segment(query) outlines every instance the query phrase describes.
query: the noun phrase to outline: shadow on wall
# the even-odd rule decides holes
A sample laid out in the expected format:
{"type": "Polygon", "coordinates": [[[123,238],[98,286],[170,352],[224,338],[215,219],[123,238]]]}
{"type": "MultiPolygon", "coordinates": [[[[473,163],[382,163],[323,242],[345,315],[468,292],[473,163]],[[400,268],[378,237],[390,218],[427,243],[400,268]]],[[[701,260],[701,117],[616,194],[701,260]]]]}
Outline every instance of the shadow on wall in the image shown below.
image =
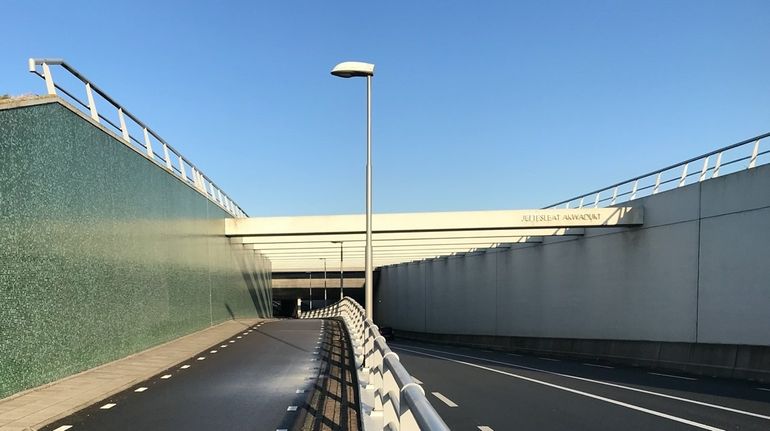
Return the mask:
{"type": "MultiPolygon", "coordinates": [[[[245,283],[255,309],[258,312],[267,306],[268,303],[267,298],[261,298],[257,289],[258,285],[257,281],[254,278],[254,274],[255,266],[250,266],[246,256],[242,253],[238,253],[237,261],[238,263],[241,275],[245,283]],[[261,307],[260,304],[265,304],[265,307],[261,307]]],[[[228,306],[228,311],[232,317],[234,315],[228,306]]]]}

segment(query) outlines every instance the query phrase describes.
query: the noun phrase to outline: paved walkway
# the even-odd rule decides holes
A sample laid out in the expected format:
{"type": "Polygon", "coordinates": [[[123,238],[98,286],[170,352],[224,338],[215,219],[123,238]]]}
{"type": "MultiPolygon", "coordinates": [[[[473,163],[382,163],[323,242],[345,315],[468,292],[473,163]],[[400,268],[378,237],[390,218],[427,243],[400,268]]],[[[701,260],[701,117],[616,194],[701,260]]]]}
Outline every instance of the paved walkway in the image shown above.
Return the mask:
{"type": "Polygon", "coordinates": [[[41,387],[26,391],[0,401],[0,431],[11,431],[34,430],[73,413],[132,386],[151,377],[221,341],[243,331],[262,319],[246,319],[226,322],[119,360],[95,368],[41,387]]]}

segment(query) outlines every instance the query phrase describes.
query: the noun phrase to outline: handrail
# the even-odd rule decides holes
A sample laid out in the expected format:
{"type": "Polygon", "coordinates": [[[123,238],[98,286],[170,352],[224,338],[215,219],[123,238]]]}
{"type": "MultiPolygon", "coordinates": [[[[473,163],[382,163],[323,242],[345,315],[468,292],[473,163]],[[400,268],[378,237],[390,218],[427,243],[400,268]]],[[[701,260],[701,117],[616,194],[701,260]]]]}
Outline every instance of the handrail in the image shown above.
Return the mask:
{"type": "Polygon", "coordinates": [[[619,199],[628,196],[627,202],[641,197],[642,193],[650,191],[648,195],[654,195],[664,190],[687,185],[687,180],[698,175],[698,182],[718,177],[722,168],[749,160],[745,169],[752,169],[757,166],[758,157],[770,153],[770,149],[759,152],[760,140],[770,137],[770,132],[759,135],[665,167],[606,187],[583,194],[549,205],[545,209],[555,208],[564,205],[567,209],[575,202],[577,208],[589,206],[597,207],[607,205],[615,205],[619,199]],[[727,151],[752,144],[750,155],[745,155],[729,160],[723,160],[723,156],[727,151]],[[703,160],[702,170],[688,173],[689,164],[703,160]],[[664,179],[663,174],[678,168],[682,168],[680,175],[676,170],[674,177],[664,179]],[[717,155],[714,165],[710,165],[710,157],[717,155]],[[612,194],[603,197],[602,193],[612,190],[612,194]],[[675,187],[665,187],[673,183],[677,183],[675,187]],[[644,180],[648,180],[649,184],[644,185],[644,180]],[[625,186],[625,190],[620,190],[625,186]]]}
{"type": "Polygon", "coordinates": [[[398,355],[390,349],[374,323],[368,319],[362,306],[347,296],[336,303],[320,309],[299,313],[300,319],[329,318],[337,317],[342,319],[350,336],[359,379],[361,406],[364,427],[366,431],[384,430],[403,431],[449,431],[448,427],[429,402],[422,387],[415,382],[399,360],[398,355]]]}
{"type": "Polygon", "coordinates": [[[57,89],[84,108],[91,119],[100,124],[104,121],[113,128],[120,139],[155,163],[164,168],[184,182],[193,187],[210,200],[235,217],[247,217],[246,213],[215,183],[200,170],[196,165],[192,163],[151,128],[126,109],[81,73],[62,59],[48,58],[29,58],[28,63],[29,71],[45,80],[48,95],[57,95],[57,89]],[[87,103],[81,100],[53,80],[50,66],[58,65],[84,84],[87,98],[87,103]],[[97,110],[94,93],[100,96],[117,110],[119,126],[97,110]],[[126,117],[142,129],[143,135],[141,140],[131,135],[126,124],[126,117]],[[153,146],[152,137],[162,145],[162,156],[155,153],[153,146]],[[172,164],[171,154],[176,157],[177,167],[172,164]],[[186,173],[189,166],[190,177],[186,173]],[[42,72],[38,71],[38,66],[41,66],[42,72]]]}

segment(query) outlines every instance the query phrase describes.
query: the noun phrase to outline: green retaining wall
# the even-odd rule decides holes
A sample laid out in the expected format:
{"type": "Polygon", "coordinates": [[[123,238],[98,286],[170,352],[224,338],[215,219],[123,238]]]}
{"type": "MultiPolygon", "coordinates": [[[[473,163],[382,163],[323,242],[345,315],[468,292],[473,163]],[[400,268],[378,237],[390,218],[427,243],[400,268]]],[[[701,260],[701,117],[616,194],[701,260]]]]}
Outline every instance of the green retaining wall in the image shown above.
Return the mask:
{"type": "Polygon", "coordinates": [[[47,103],[15,108],[0,103],[0,398],[106,363],[235,317],[266,317],[271,313],[270,263],[258,255],[232,247],[224,234],[224,219],[231,216],[204,196],[71,109],[50,98],[47,103]]]}

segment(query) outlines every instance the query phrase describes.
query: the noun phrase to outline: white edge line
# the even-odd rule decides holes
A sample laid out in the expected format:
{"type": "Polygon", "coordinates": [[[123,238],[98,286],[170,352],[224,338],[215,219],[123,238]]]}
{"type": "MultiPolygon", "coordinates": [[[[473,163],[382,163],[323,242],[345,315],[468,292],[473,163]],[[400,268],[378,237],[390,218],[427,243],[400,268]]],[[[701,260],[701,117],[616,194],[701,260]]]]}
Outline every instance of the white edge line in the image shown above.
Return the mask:
{"type": "MultiPolygon", "coordinates": [[[[499,361],[483,358],[431,349],[416,347],[420,349],[480,360],[492,363],[515,367],[528,370],[541,372],[554,375],[603,385],[656,396],[694,404],[717,409],[759,418],[763,419],[770,420],[770,416],[713,404],[700,401],[683,398],[675,396],[637,388],[597,380],[566,374],[549,371],[506,362],[499,361]]],[[[397,349],[408,350],[402,347],[392,346],[397,349]]]]}
{"type": "Polygon", "coordinates": [[[439,356],[403,348],[399,349],[408,351],[449,361],[505,375],[519,379],[584,396],[641,412],[664,418],[711,431],[726,431],[722,429],[664,413],[608,398],[582,391],[531,378],[511,373],[480,365],[454,359],[439,356]]]}
{"type": "Polygon", "coordinates": [[[659,376],[674,378],[686,380],[692,380],[690,381],[697,380],[697,379],[689,377],[680,376],[667,374],[662,373],[648,372],[647,374],[659,376]]]}
{"type": "Polygon", "coordinates": [[[597,364],[583,363],[582,365],[593,367],[609,369],[614,369],[614,367],[602,365],[597,364]]]}
{"type": "Polygon", "coordinates": [[[54,431],[64,431],[68,430],[74,426],[71,425],[63,425],[53,430],[54,431]]]}
{"type": "Polygon", "coordinates": [[[432,392],[432,396],[433,395],[440,400],[450,407],[458,407],[458,405],[448,398],[442,394],[438,392],[432,392]]]}

